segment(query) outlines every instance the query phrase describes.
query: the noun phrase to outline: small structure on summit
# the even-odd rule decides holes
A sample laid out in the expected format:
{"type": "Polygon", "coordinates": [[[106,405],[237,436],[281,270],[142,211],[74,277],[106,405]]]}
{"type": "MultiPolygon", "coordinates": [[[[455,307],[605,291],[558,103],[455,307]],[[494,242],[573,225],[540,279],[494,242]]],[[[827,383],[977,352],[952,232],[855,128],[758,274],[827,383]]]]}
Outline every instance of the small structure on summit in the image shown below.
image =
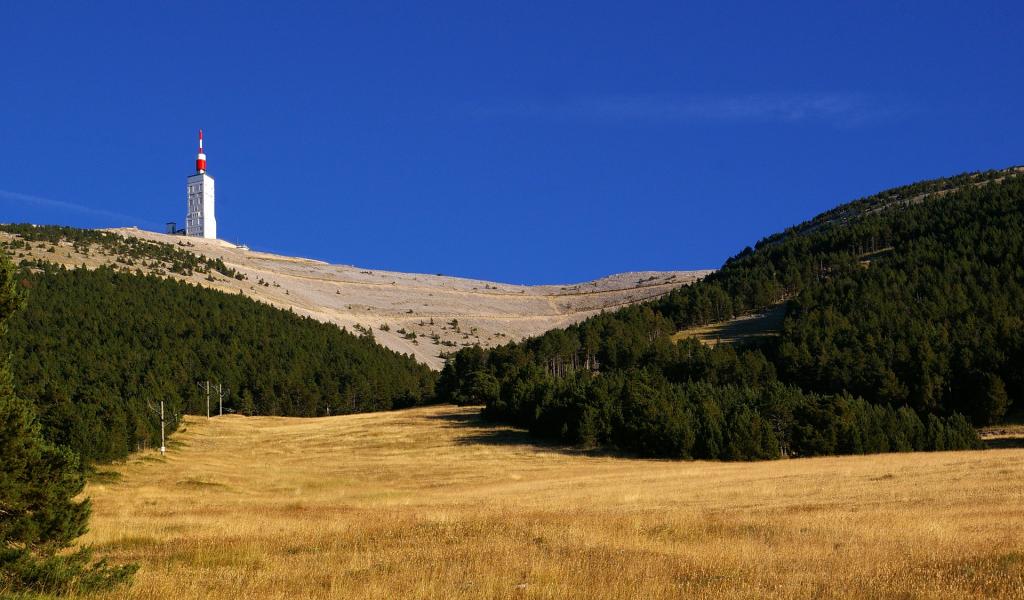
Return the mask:
{"type": "Polygon", "coordinates": [[[203,132],[199,130],[199,146],[196,161],[196,172],[187,178],[187,208],[185,234],[189,236],[216,239],[217,235],[215,215],[214,211],[215,193],[214,180],[206,171],[206,157],[203,147],[203,132]]]}

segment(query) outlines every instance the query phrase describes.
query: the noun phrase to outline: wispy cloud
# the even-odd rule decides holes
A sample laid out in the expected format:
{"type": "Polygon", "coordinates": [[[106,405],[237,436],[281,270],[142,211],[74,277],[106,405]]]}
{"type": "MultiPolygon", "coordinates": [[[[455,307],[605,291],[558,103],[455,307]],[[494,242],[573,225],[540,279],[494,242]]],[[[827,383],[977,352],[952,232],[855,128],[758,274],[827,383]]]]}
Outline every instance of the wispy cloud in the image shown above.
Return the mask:
{"type": "Polygon", "coordinates": [[[0,199],[20,203],[52,208],[111,219],[117,222],[116,224],[123,224],[127,223],[153,225],[154,223],[136,216],[92,207],[82,204],[46,198],[12,191],[0,190],[0,199]]]}
{"type": "Polygon", "coordinates": [[[849,126],[895,116],[906,111],[898,102],[862,93],[757,93],[736,95],[701,94],[697,95],[623,95],[580,97],[557,101],[528,100],[475,106],[472,112],[481,117],[533,117],[567,119],[635,120],[691,122],[720,120],[725,121],[745,120],[750,121],[785,122],[821,121],[839,125],[849,126]]]}

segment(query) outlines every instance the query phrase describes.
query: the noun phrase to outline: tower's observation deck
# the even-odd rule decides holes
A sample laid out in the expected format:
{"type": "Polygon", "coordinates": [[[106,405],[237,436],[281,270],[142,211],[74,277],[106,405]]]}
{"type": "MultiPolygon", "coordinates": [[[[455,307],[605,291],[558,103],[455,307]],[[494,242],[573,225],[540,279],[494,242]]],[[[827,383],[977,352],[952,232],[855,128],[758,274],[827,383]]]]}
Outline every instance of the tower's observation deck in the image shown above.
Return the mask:
{"type": "Polygon", "coordinates": [[[203,137],[201,129],[199,135],[199,147],[196,162],[196,173],[187,178],[187,198],[186,235],[211,239],[217,238],[215,213],[214,211],[215,193],[214,179],[206,173],[206,157],[203,147],[203,137]]]}

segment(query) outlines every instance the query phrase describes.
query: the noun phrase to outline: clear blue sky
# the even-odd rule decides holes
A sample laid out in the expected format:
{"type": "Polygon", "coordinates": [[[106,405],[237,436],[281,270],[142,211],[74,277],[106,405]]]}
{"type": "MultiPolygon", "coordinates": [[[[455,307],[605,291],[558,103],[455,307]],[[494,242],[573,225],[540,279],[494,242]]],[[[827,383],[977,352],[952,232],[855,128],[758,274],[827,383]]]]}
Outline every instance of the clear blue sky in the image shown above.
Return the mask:
{"type": "Polygon", "coordinates": [[[1024,4],[1017,2],[700,3],[668,2],[475,2],[223,3],[5,2],[0,10],[0,220],[57,223],[88,227],[134,225],[159,230],[166,220],[184,221],[186,176],[193,172],[196,129],[205,129],[210,172],[216,180],[220,237],[262,249],[375,268],[459,275],[525,283],[572,282],[623,270],[713,268],[749,243],[842,202],[917,179],[1024,163],[1024,35],[1024,4]]]}

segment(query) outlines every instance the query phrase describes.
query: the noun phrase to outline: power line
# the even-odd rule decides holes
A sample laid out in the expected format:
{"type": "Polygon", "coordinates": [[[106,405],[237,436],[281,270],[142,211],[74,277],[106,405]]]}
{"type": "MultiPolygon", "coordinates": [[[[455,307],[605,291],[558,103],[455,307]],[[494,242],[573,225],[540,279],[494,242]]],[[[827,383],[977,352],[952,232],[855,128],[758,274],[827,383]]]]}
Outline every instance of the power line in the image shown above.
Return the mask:
{"type": "Polygon", "coordinates": [[[206,401],[206,409],[208,420],[211,416],[211,391],[216,390],[218,401],[218,415],[223,416],[223,404],[224,396],[228,394],[229,390],[220,383],[213,383],[209,380],[196,382],[201,391],[205,391],[206,401]]]}

